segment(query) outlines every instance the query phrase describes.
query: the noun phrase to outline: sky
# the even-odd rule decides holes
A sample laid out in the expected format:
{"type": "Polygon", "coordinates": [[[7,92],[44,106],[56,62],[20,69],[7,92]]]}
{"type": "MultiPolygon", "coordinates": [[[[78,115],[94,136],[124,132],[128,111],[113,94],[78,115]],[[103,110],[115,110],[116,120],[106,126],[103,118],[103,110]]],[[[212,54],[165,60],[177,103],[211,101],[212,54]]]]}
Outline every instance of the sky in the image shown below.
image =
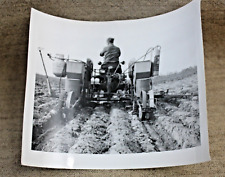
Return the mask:
{"type": "Polygon", "coordinates": [[[164,75],[175,72],[178,72],[188,67],[197,65],[197,45],[196,41],[199,37],[199,33],[195,32],[199,29],[198,17],[194,8],[189,8],[189,4],[181,8],[172,12],[159,16],[135,20],[112,21],[104,22],[93,22],[70,20],[48,15],[33,9],[32,12],[30,34],[30,45],[29,49],[31,59],[36,62],[35,68],[37,73],[44,74],[44,70],[38,48],[41,47],[43,56],[47,71],[50,76],[53,76],[52,69],[52,61],[47,56],[47,52],[54,56],[57,54],[63,54],[67,58],[79,59],[84,61],[88,58],[92,59],[94,63],[94,68],[99,68],[97,63],[104,60],[99,54],[106,45],[106,39],[111,36],[115,39],[114,44],[120,48],[121,52],[120,61],[125,61],[126,63],[122,69],[126,69],[130,60],[134,60],[145,54],[148,49],[159,45],[161,46],[159,74],[164,75]]]}

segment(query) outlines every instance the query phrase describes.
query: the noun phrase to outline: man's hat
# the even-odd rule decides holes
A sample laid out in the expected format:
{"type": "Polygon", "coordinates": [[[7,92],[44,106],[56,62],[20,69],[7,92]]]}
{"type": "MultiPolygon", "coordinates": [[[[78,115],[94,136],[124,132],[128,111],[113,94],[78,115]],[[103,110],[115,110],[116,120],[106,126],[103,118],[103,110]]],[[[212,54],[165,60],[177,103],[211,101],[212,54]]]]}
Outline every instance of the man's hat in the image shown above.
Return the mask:
{"type": "Polygon", "coordinates": [[[114,42],[114,38],[111,38],[111,37],[107,39],[107,42],[112,43],[114,42]]]}

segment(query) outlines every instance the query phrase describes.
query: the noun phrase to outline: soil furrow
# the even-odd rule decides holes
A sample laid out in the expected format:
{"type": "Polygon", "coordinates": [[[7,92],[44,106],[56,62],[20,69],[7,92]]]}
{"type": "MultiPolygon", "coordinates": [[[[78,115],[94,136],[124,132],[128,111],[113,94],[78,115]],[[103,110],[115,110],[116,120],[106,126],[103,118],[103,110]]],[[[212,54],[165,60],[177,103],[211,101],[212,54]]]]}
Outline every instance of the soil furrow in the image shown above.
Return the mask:
{"type": "Polygon", "coordinates": [[[110,124],[108,128],[109,136],[111,144],[110,148],[108,153],[113,154],[117,153],[121,154],[128,153],[138,153],[142,152],[141,147],[139,143],[136,138],[135,138],[133,130],[132,132],[131,121],[128,113],[122,110],[117,108],[113,108],[110,113],[110,124]]]}
{"type": "Polygon", "coordinates": [[[36,150],[40,150],[48,152],[65,152],[67,153],[72,145],[75,143],[81,132],[81,129],[88,119],[88,118],[92,111],[92,108],[84,108],[85,115],[84,113],[79,113],[77,112],[74,116],[74,118],[66,123],[66,125],[62,125],[57,127],[53,127],[54,129],[46,134],[42,140],[42,141],[36,148],[36,150]]]}
{"type": "Polygon", "coordinates": [[[152,145],[154,145],[155,152],[156,151],[163,151],[165,150],[164,143],[161,137],[155,130],[152,125],[149,125],[149,122],[145,121],[143,123],[143,127],[145,128],[147,133],[148,133],[150,138],[152,141],[152,145]]]}
{"type": "Polygon", "coordinates": [[[109,115],[104,109],[104,107],[97,107],[94,111],[94,112],[90,117],[90,118],[82,128],[81,131],[80,136],[78,137],[76,142],[70,147],[69,152],[70,153],[75,153],[100,154],[104,153],[108,151],[110,142],[109,143],[108,137],[107,128],[109,124],[109,115]]]}
{"type": "Polygon", "coordinates": [[[143,152],[151,152],[155,151],[152,139],[151,138],[151,137],[144,126],[143,126],[142,122],[139,121],[136,115],[131,115],[131,123],[132,129],[134,132],[134,136],[137,140],[140,145],[143,152]]]}
{"type": "Polygon", "coordinates": [[[174,140],[175,140],[174,144],[176,144],[177,148],[178,149],[191,147],[200,145],[200,133],[199,124],[198,114],[197,104],[186,100],[179,100],[180,104],[176,106],[172,104],[165,102],[161,103],[160,106],[157,111],[158,113],[157,117],[158,117],[156,122],[155,123],[156,128],[157,126],[158,131],[158,133],[160,129],[164,129],[170,137],[174,140]],[[190,109],[190,107],[190,103],[191,105],[196,104],[194,108],[192,105],[190,109]]]}

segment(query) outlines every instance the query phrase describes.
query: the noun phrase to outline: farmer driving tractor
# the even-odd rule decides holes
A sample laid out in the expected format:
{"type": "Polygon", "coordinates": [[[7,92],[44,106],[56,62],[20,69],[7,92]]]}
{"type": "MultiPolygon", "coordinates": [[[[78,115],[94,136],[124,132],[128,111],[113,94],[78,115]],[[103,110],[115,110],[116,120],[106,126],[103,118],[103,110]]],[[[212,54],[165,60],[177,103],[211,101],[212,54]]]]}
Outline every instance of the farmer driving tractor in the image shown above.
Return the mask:
{"type": "Polygon", "coordinates": [[[114,38],[108,38],[107,41],[107,45],[100,54],[100,56],[104,57],[104,62],[101,66],[101,69],[107,70],[109,66],[111,66],[113,71],[117,70],[116,71],[116,73],[120,73],[120,74],[122,73],[121,66],[119,64],[119,58],[121,54],[120,48],[114,45],[114,38]]]}

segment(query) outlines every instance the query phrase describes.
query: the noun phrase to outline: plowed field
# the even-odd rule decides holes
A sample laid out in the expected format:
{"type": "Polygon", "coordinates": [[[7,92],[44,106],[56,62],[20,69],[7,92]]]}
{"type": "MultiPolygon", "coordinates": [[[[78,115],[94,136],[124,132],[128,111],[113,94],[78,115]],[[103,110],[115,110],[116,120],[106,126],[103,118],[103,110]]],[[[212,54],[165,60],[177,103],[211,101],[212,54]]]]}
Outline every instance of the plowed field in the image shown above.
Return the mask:
{"type": "MultiPolygon", "coordinates": [[[[193,73],[178,79],[172,79],[156,81],[153,88],[157,91],[168,89],[170,93],[177,94],[194,94],[195,96],[185,99],[179,98],[166,100],[157,102],[157,109],[152,117],[148,120],[140,121],[136,115],[132,115],[131,110],[126,110],[118,105],[112,105],[110,109],[102,106],[91,106],[87,104],[86,106],[79,106],[75,109],[67,109],[58,104],[58,98],[47,97],[47,88],[43,78],[37,75],[35,91],[33,138],[32,149],[41,151],[54,152],[88,154],[112,154],[119,153],[119,154],[164,151],[181,149],[193,147],[200,145],[199,107],[198,103],[197,74],[193,73]]],[[[57,82],[52,80],[53,90],[58,94],[57,82]]]]}

